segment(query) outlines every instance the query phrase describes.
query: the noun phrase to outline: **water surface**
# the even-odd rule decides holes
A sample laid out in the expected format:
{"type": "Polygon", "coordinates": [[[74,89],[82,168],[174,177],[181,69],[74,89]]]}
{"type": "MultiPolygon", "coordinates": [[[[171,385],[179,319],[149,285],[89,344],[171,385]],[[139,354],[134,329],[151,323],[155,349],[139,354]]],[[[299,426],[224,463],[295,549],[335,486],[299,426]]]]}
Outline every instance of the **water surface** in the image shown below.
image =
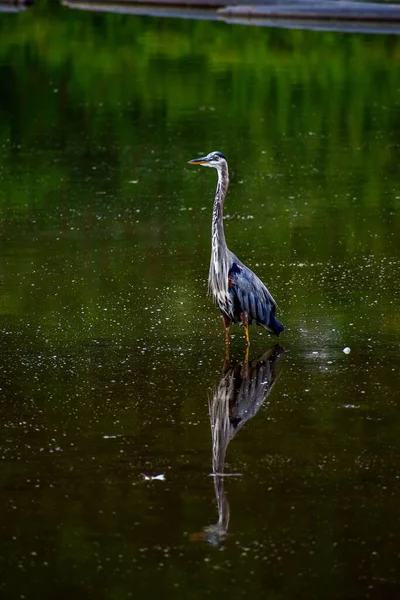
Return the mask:
{"type": "Polygon", "coordinates": [[[214,23],[79,13],[43,4],[20,14],[2,15],[0,63],[3,84],[0,98],[1,348],[1,519],[0,588],[4,598],[203,598],[396,598],[399,591],[399,403],[400,265],[399,221],[400,41],[396,37],[250,28],[214,23]],[[190,167],[186,161],[210,150],[224,151],[231,167],[231,186],[226,203],[225,229],[229,246],[264,280],[277,300],[286,331],[279,341],[252,327],[251,365],[244,365],[244,332],[233,328],[230,365],[225,362],[224,335],[217,311],[206,297],[212,203],[216,179],[213,170],[190,167]]]}

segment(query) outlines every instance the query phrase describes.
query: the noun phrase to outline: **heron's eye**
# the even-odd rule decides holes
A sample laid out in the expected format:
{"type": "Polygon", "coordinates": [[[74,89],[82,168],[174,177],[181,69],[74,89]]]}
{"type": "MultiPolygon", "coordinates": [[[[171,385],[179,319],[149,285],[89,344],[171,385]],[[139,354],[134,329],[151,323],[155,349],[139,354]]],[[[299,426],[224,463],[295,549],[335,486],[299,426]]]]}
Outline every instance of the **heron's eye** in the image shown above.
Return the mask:
{"type": "Polygon", "coordinates": [[[216,161],[219,161],[219,156],[218,155],[214,155],[213,159],[216,161]]]}

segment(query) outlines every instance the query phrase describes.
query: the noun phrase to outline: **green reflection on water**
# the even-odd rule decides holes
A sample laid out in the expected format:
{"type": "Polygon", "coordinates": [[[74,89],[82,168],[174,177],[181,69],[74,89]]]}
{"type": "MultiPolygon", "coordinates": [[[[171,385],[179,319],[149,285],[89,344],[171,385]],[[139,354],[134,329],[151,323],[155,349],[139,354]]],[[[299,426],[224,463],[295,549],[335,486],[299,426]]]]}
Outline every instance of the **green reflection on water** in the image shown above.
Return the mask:
{"type": "MultiPolygon", "coordinates": [[[[27,595],[31,583],[42,597],[122,597],[159,593],[160,587],[181,598],[196,598],[218,588],[221,597],[262,597],[262,589],[277,597],[294,598],[304,589],[310,597],[363,597],[366,589],[391,591],[399,585],[396,553],[399,443],[397,414],[400,250],[398,238],[399,220],[400,39],[393,37],[256,29],[203,22],[184,22],[76,12],[44,5],[18,15],[5,15],[1,22],[0,169],[2,386],[2,488],[6,502],[1,559],[4,592],[27,595]],[[228,155],[233,180],[226,204],[226,233],[229,246],[263,278],[278,301],[285,326],[286,367],[270,396],[270,401],[229,445],[228,468],[243,473],[241,480],[225,482],[232,514],[224,551],[187,541],[215,518],[207,402],[223,358],[223,334],[218,315],[205,296],[208,269],[210,215],[216,174],[191,170],[186,163],[197,154],[219,149],[228,155]],[[144,483],[142,473],[166,473],[167,482],[144,483]]],[[[254,357],[274,341],[263,332],[252,331],[254,357]]],[[[238,328],[231,348],[235,359],[242,359],[243,335],[238,328]]]]}

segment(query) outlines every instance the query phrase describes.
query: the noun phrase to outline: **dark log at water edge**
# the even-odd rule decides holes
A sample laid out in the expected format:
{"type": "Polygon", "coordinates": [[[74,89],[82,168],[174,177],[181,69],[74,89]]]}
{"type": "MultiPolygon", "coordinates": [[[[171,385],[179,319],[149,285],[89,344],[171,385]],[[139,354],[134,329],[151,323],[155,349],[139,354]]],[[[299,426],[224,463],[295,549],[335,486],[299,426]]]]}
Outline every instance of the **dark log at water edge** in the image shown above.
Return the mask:
{"type": "Polygon", "coordinates": [[[110,10],[121,11],[125,8],[141,6],[162,6],[211,9],[218,10],[220,15],[236,17],[245,17],[254,19],[261,18],[275,18],[336,20],[386,22],[400,22],[400,4],[391,4],[360,2],[341,0],[285,0],[281,1],[267,0],[252,0],[245,2],[238,0],[157,0],[119,0],[115,2],[111,0],[90,2],[90,1],[83,2],[78,0],[66,0],[62,3],[67,6],[89,10],[101,10],[106,8],[110,10]]]}
{"type": "Polygon", "coordinates": [[[337,31],[352,33],[374,33],[400,35],[400,4],[384,4],[335,0],[252,0],[245,2],[238,0],[120,0],[97,0],[93,2],[89,0],[62,0],[62,4],[70,8],[89,11],[113,12],[136,15],[190,19],[220,20],[228,23],[258,26],[337,31]]]}
{"type": "MultiPolygon", "coordinates": [[[[194,8],[199,8],[212,10],[238,4],[237,2],[231,2],[228,0],[93,0],[61,0],[62,4],[71,8],[82,8],[84,5],[92,10],[101,10],[104,6],[115,7],[116,12],[128,8],[133,8],[139,6],[166,6],[194,8]]],[[[249,3],[248,1],[242,4],[247,6],[249,3]]],[[[254,3],[257,4],[258,0],[254,3]]]]}
{"type": "Polygon", "coordinates": [[[62,4],[67,7],[83,11],[102,12],[111,12],[121,14],[150,16],[157,17],[172,18],[206,20],[221,20],[230,22],[230,17],[219,18],[216,10],[212,10],[201,8],[167,5],[147,4],[131,4],[125,3],[121,4],[113,3],[107,3],[71,2],[68,0],[62,0],[62,4]]]}
{"type": "Polygon", "coordinates": [[[242,5],[228,6],[219,10],[220,14],[235,16],[245,16],[253,18],[263,17],[276,18],[319,19],[324,19],[368,21],[378,22],[381,21],[389,21],[400,22],[400,5],[388,5],[373,3],[350,2],[339,0],[329,0],[320,2],[294,2],[286,4],[270,4],[262,6],[254,6],[251,2],[246,6],[242,5]]]}

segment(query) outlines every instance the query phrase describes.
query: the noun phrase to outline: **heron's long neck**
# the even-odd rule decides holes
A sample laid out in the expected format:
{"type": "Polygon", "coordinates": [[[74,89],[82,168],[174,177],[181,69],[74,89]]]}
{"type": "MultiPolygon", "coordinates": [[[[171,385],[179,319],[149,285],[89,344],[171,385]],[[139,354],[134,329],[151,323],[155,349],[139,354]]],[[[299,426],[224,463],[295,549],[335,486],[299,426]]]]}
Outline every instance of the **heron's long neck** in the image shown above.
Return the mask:
{"type": "Polygon", "coordinates": [[[227,167],[218,170],[218,181],[213,208],[212,221],[212,247],[213,251],[223,248],[226,249],[226,245],[223,222],[223,206],[229,183],[229,176],[227,167]]]}

